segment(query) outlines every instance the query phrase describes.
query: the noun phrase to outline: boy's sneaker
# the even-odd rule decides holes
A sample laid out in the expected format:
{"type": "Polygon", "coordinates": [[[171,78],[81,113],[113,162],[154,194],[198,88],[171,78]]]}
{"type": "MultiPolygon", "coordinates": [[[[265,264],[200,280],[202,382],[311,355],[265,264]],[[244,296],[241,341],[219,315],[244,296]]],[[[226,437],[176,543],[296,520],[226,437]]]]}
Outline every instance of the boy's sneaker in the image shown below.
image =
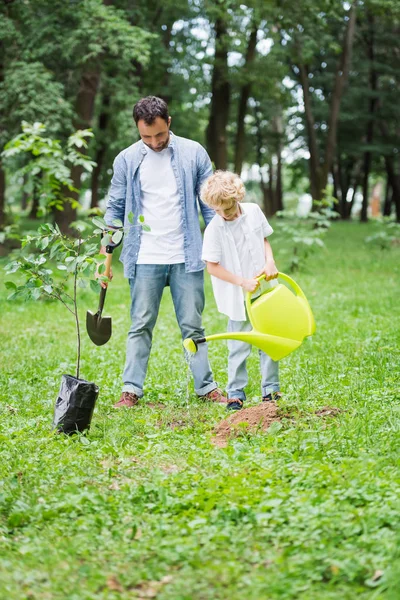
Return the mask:
{"type": "Polygon", "coordinates": [[[223,394],[223,392],[218,388],[216,388],[211,391],[203,396],[200,396],[200,399],[204,401],[226,404],[228,400],[223,394]]]}
{"type": "Polygon", "coordinates": [[[243,402],[241,399],[237,398],[230,398],[232,399],[228,399],[227,408],[227,410],[239,410],[243,408],[243,402]]]}
{"type": "Polygon", "coordinates": [[[270,401],[276,402],[282,399],[282,393],[277,391],[266,395],[262,399],[263,402],[272,402],[270,401]]]}

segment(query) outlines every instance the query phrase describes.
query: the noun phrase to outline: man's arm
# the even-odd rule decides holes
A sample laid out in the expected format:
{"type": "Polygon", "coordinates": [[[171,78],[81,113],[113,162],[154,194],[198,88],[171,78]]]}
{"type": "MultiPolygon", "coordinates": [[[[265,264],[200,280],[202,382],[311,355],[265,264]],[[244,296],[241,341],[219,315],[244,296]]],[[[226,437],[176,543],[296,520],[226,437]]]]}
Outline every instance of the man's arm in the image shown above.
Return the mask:
{"type": "MultiPolygon", "coordinates": [[[[121,155],[118,155],[114,161],[113,168],[113,175],[110,186],[109,197],[107,204],[106,212],[104,216],[104,220],[111,229],[118,229],[113,223],[114,219],[119,219],[123,224],[124,222],[126,197],[126,166],[125,161],[121,155]]],[[[102,246],[100,248],[100,254],[106,255],[106,247],[102,246]]],[[[100,284],[103,288],[107,287],[106,282],[100,282],[100,284]]],[[[109,279],[111,280],[113,277],[112,269],[110,269],[109,279]]],[[[97,278],[99,274],[97,269],[95,276],[97,278]]]]}
{"type": "Polygon", "coordinates": [[[196,192],[196,196],[199,202],[200,209],[206,225],[207,226],[215,214],[214,210],[209,207],[201,200],[200,195],[200,191],[201,187],[206,180],[212,175],[213,171],[212,164],[210,159],[205,149],[201,145],[197,155],[197,173],[196,192]]]}
{"type": "Polygon", "coordinates": [[[125,160],[121,154],[119,154],[114,161],[113,166],[113,175],[110,186],[106,212],[104,216],[104,220],[108,225],[113,226],[113,220],[118,219],[124,224],[126,197],[126,165],[125,160]]]}

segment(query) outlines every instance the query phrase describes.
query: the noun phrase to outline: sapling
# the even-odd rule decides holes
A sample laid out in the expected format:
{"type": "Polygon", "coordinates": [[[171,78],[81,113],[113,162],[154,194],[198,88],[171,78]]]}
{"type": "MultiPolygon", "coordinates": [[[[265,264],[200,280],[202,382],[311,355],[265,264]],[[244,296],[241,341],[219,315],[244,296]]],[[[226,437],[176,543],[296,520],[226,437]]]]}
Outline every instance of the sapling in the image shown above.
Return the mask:
{"type": "MultiPolygon", "coordinates": [[[[101,217],[94,217],[91,224],[83,221],[77,221],[71,224],[71,228],[77,232],[77,238],[69,237],[62,233],[57,224],[41,224],[36,233],[26,235],[22,240],[22,249],[12,252],[12,259],[5,267],[7,274],[18,273],[23,276],[23,281],[17,285],[14,281],[6,281],[5,285],[11,292],[7,299],[37,300],[43,298],[59,301],[72,315],[75,323],[77,355],[76,362],[76,377],[79,378],[80,372],[81,344],[81,329],[78,313],[78,288],[90,288],[97,293],[101,290],[98,281],[109,281],[104,275],[105,256],[99,253],[99,235],[101,235],[101,245],[118,244],[123,236],[124,227],[120,220],[113,221],[113,226],[118,229],[110,229],[101,217]],[[97,270],[98,277],[94,278],[97,270]]],[[[138,220],[138,225],[134,225],[134,215],[130,212],[128,219],[131,227],[139,226],[148,229],[141,215],[138,220]]]]}

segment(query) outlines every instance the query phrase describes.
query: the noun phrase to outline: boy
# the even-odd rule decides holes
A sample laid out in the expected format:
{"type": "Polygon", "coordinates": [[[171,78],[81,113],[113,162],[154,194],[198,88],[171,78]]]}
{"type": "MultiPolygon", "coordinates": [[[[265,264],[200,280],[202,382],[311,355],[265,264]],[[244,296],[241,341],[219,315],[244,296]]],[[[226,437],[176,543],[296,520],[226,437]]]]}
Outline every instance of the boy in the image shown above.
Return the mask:
{"type": "MultiPolygon", "coordinates": [[[[278,274],[270,244],[266,237],[272,234],[273,230],[258,205],[254,203],[240,204],[245,196],[245,186],[236,174],[226,171],[216,171],[203,185],[200,193],[203,202],[215,210],[216,214],[205,230],[202,255],[212,279],[213,290],[218,310],[229,317],[228,332],[248,331],[252,328],[245,309],[244,293],[255,291],[259,284],[256,278],[265,272],[267,281],[276,278],[278,274]]],[[[248,381],[246,361],[251,351],[251,345],[237,340],[228,340],[229,357],[228,362],[228,399],[227,410],[240,410],[246,397],[244,389],[248,381]]],[[[259,350],[262,381],[262,401],[276,400],[280,398],[278,362],[274,361],[263,352],[259,350]]]]}

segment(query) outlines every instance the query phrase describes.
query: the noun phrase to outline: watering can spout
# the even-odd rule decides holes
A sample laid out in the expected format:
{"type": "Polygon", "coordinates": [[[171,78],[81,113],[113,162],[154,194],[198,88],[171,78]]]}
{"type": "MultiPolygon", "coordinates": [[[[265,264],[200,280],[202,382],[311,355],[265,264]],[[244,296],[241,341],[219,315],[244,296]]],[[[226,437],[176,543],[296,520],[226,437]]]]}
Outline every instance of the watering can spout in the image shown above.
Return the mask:
{"type": "Polygon", "coordinates": [[[285,357],[301,345],[300,341],[261,333],[252,331],[253,332],[231,333],[223,333],[211,335],[204,338],[193,339],[189,338],[185,339],[183,343],[186,350],[193,353],[197,351],[199,344],[215,340],[232,339],[245,342],[257,347],[274,360],[278,361],[285,357]]]}
{"type": "MultiPolygon", "coordinates": [[[[281,284],[263,291],[261,295],[252,302],[251,293],[246,295],[246,306],[248,315],[253,328],[250,332],[220,333],[197,339],[187,338],[184,342],[184,346],[188,352],[196,352],[199,344],[213,340],[230,339],[242,341],[255,346],[276,361],[280,360],[298,348],[307,336],[311,336],[315,331],[315,321],[306,297],[296,282],[286,274],[279,273],[279,278],[287,282],[292,289],[281,284]]],[[[260,276],[260,280],[266,276],[260,276]]]]}

